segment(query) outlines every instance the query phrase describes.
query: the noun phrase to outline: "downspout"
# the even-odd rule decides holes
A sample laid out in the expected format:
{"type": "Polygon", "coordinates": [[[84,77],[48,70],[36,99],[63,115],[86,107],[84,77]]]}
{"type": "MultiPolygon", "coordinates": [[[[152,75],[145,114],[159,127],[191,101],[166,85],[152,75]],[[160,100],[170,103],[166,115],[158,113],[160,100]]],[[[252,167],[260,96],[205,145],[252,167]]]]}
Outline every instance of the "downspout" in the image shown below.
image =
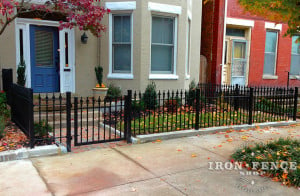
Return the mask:
{"type": "Polygon", "coordinates": [[[221,72],[221,84],[223,84],[223,72],[225,61],[225,46],[226,30],[226,26],[227,14],[228,0],[225,0],[225,4],[224,19],[224,25],[223,44],[222,58],[222,62],[221,67],[222,65],[221,72]]]}

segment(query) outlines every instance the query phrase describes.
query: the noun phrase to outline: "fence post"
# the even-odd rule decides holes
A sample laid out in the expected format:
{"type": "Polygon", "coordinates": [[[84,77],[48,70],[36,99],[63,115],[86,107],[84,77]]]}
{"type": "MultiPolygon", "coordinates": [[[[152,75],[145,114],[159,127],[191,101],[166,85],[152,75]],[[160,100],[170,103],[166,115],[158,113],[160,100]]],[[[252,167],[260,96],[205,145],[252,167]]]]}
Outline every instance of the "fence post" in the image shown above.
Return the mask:
{"type": "Polygon", "coordinates": [[[72,138],[71,133],[71,106],[72,108],[71,99],[71,92],[67,92],[66,95],[66,107],[67,111],[66,118],[67,132],[66,136],[67,142],[67,151],[70,152],[71,152],[71,142],[72,138]]]}
{"type": "Polygon", "coordinates": [[[249,117],[248,121],[249,119],[248,124],[251,125],[252,125],[253,117],[253,105],[254,97],[253,99],[254,95],[253,94],[254,90],[252,86],[250,89],[249,104],[249,117]]]}
{"type": "Polygon", "coordinates": [[[131,109],[132,111],[132,90],[128,90],[127,95],[125,101],[125,112],[126,116],[125,121],[126,122],[125,125],[125,137],[127,141],[127,143],[132,143],[131,138],[131,125],[132,113],[131,109]]]}
{"type": "MultiPolygon", "coordinates": [[[[30,89],[29,92],[29,96],[28,94],[29,99],[28,102],[29,100],[28,109],[28,123],[30,139],[30,148],[34,148],[35,143],[35,139],[34,122],[34,113],[33,109],[34,105],[33,102],[33,89],[30,89]]],[[[9,91],[13,90],[12,89],[11,87],[9,91]]]]}
{"type": "Polygon", "coordinates": [[[293,113],[294,111],[293,116],[293,121],[296,121],[297,114],[297,110],[298,98],[298,87],[295,87],[294,102],[294,108],[293,113]]]}
{"type": "Polygon", "coordinates": [[[200,114],[200,90],[198,87],[196,90],[196,104],[195,108],[196,107],[195,126],[195,130],[199,130],[199,124],[200,118],[199,120],[200,114]]]}
{"type": "Polygon", "coordinates": [[[239,86],[237,83],[235,87],[234,102],[234,110],[237,111],[239,106],[239,97],[238,99],[239,93],[239,86]]]}
{"type": "Polygon", "coordinates": [[[76,146],[78,142],[78,97],[74,97],[74,145],[76,146]]]}

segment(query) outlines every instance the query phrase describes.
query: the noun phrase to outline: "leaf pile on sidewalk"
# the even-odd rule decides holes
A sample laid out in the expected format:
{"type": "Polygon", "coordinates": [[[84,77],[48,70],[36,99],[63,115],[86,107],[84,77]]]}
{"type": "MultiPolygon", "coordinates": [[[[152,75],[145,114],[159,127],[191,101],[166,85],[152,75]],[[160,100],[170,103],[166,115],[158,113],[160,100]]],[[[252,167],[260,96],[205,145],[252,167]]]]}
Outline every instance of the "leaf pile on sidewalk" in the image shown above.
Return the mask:
{"type": "Polygon", "coordinates": [[[25,134],[17,127],[13,123],[9,123],[5,128],[4,131],[4,135],[1,139],[0,137],[0,152],[9,150],[13,150],[21,148],[25,146],[28,146],[28,140],[25,134]]]}
{"type": "Polygon", "coordinates": [[[277,140],[266,144],[257,144],[253,146],[248,146],[238,150],[232,155],[233,161],[241,163],[243,167],[247,168],[249,170],[253,169],[259,172],[264,172],[264,176],[271,177],[273,181],[280,182],[284,185],[289,186],[294,186],[300,189],[300,140],[285,139],[281,138],[277,140]],[[267,162],[269,164],[268,169],[262,168],[263,162],[267,162]],[[254,169],[252,166],[254,161],[260,163],[259,166],[254,169]],[[292,169],[290,165],[294,161],[296,169],[292,169]],[[281,163],[287,163],[287,167],[280,167],[281,163]],[[270,163],[276,163],[277,167],[272,169],[272,165],[270,163]]]}

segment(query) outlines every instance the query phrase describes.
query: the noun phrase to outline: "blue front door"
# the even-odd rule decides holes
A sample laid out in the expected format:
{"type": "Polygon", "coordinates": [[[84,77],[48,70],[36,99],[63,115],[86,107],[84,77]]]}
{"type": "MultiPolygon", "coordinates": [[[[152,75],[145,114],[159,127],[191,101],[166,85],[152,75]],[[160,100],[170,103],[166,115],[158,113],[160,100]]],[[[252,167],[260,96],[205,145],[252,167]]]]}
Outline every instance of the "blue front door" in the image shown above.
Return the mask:
{"type": "Polygon", "coordinates": [[[59,39],[58,28],[52,27],[47,27],[31,25],[30,28],[30,41],[31,63],[31,81],[32,87],[34,92],[38,93],[53,92],[59,92],[59,52],[58,54],[59,39]]]}

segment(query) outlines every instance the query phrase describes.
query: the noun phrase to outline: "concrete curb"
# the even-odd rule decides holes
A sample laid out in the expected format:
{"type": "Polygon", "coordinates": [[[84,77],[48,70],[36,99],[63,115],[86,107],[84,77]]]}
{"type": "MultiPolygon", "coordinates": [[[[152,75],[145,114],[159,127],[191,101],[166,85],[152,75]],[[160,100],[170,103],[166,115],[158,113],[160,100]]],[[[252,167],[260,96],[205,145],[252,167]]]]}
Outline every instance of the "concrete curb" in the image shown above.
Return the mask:
{"type": "MultiPolygon", "coordinates": [[[[106,125],[102,123],[100,123],[100,127],[103,128],[105,127],[105,129],[111,129],[112,132],[116,132],[118,136],[119,135],[121,137],[125,136],[124,135],[124,133],[120,131],[119,130],[112,127],[108,125],[106,125]]],[[[132,135],[131,138],[132,143],[137,143],[138,140],[134,137],[132,135]]]]}
{"type": "Polygon", "coordinates": [[[32,158],[36,157],[49,156],[58,155],[67,153],[67,149],[63,146],[52,145],[48,145],[46,146],[39,146],[32,149],[28,148],[23,148],[16,150],[5,151],[0,153],[0,162],[10,161],[17,160],[32,158]]]}
{"type": "Polygon", "coordinates": [[[239,125],[231,126],[215,127],[207,128],[196,130],[186,130],[163,133],[159,133],[146,135],[137,135],[132,141],[133,143],[138,144],[150,142],[158,140],[158,139],[163,140],[173,139],[177,138],[193,136],[208,134],[219,132],[222,132],[233,129],[234,130],[249,129],[254,128],[258,126],[261,128],[270,127],[276,127],[293,125],[298,124],[300,123],[299,121],[283,121],[279,122],[273,122],[261,123],[250,125],[239,125]]]}

